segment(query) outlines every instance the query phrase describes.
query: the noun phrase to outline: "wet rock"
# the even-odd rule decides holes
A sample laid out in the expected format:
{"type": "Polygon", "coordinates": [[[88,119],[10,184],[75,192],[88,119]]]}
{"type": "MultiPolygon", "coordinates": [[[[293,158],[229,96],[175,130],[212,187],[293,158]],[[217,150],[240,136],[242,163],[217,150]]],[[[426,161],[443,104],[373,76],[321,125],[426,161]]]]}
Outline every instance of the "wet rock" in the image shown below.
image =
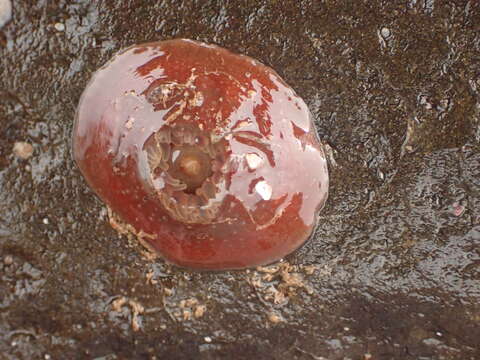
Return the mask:
{"type": "Polygon", "coordinates": [[[11,19],[12,13],[12,5],[10,0],[0,0],[0,29],[11,19]]]}

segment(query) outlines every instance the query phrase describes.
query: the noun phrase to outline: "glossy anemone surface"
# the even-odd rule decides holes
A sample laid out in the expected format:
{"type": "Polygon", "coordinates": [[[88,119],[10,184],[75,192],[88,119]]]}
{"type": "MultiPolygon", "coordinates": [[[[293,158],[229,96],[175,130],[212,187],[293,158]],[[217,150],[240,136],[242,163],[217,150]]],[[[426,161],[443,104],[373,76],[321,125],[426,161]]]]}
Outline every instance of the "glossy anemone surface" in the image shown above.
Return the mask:
{"type": "Polygon", "coordinates": [[[273,70],[246,56],[234,54],[222,48],[188,40],[170,40],[133,46],[115,55],[112,60],[95,73],[83,94],[76,115],[73,144],[74,157],[87,182],[107,205],[164,259],[179,266],[202,269],[238,269],[271,263],[294,251],[308,239],[316,224],[318,212],[326,201],[328,190],[328,176],[325,158],[306,104],[295,93],[273,70]]]}

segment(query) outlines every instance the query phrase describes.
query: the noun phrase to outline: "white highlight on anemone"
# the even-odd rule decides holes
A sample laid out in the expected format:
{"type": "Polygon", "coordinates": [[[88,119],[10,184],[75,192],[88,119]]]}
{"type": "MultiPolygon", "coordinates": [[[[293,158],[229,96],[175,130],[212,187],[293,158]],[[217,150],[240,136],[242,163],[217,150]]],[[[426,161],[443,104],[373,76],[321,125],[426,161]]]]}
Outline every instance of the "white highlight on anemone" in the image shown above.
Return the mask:
{"type": "Polygon", "coordinates": [[[263,200],[270,200],[272,195],[272,188],[266,181],[262,180],[263,181],[259,181],[255,186],[255,189],[257,193],[261,196],[263,200]]]}
{"type": "Polygon", "coordinates": [[[255,153],[249,153],[245,155],[245,158],[248,166],[250,170],[254,170],[258,168],[262,165],[264,161],[263,160],[260,156],[255,153]]]}

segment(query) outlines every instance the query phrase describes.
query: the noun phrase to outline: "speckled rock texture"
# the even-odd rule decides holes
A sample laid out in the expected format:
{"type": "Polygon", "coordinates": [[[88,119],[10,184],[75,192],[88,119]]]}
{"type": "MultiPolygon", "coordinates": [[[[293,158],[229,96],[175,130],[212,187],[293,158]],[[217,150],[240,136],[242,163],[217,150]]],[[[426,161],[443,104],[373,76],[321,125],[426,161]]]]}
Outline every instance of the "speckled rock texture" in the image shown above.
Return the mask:
{"type": "Polygon", "coordinates": [[[450,359],[480,359],[480,91],[480,4],[476,1],[409,0],[405,1],[277,1],[34,1],[13,1],[13,18],[0,31],[0,359],[450,359]],[[330,175],[330,195],[313,238],[303,248],[277,265],[246,271],[212,273],[184,271],[147,258],[134,238],[121,235],[109,225],[109,211],[87,186],[71,157],[71,137],[74,116],[79,97],[92,73],[119,50],[133,44],[181,37],[212,43],[259,60],[275,69],[308,104],[322,139],[327,145],[330,175]]]}

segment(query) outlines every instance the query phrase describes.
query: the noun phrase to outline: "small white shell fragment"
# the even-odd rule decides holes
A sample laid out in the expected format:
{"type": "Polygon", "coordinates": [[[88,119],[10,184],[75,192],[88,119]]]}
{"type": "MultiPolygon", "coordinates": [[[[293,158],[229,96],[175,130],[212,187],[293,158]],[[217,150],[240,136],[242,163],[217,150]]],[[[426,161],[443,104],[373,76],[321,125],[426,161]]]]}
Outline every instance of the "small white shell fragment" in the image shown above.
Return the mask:
{"type": "Polygon", "coordinates": [[[0,28],[1,28],[11,19],[12,13],[12,5],[10,0],[0,0],[0,28]]]}
{"type": "Polygon", "coordinates": [[[65,25],[62,23],[58,22],[57,24],[56,22],[54,26],[57,31],[62,32],[65,30],[65,25]]]}
{"type": "Polygon", "coordinates": [[[263,181],[259,181],[255,186],[255,189],[257,193],[261,196],[263,200],[270,200],[272,195],[272,188],[266,181],[262,180],[263,181]]]}
{"type": "Polygon", "coordinates": [[[13,147],[13,152],[15,156],[21,159],[25,160],[31,157],[33,153],[33,149],[34,150],[32,145],[26,142],[16,142],[13,147]]]}
{"type": "Polygon", "coordinates": [[[390,29],[386,27],[383,27],[380,32],[382,37],[385,39],[390,37],[391,33],[390,29]]]}
{"type": "Polygon", "coordinates": [[[248,166],[250,170],[254,170],[258,168],[262,165],[264,161],[263,160],[260,156],[255,153],[249,153],[245,155],[245,158],[248,166]]]}

